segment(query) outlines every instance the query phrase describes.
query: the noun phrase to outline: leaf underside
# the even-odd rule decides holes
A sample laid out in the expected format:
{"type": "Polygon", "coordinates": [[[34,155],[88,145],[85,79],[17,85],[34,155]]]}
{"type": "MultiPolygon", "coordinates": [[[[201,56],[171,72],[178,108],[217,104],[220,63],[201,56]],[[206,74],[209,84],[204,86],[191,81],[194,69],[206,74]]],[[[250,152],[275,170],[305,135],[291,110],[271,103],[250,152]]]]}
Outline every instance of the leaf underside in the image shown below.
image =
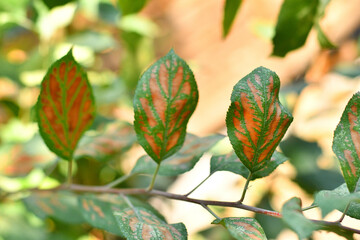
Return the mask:
{"type": "Polygon", "coordinates": [[[347,215],[354,218],[360,219],[360,192],[350,193],[345,183],[334,190],[325,190],[321,191],[316,194],[314,199],[314,203],[320,207],[323,216],[324,218],[327,214],[336,209],[343,212],[347,205],[351,202],[346,214],[347,215]]]}
{"type": "Polygon", "coordinates": [[[85,222],[77,206],[77,195],[73,193],[69,192],[61,191],[63,192],[47,192],[35,193],[31,195],[23,200],[25,204],[28,209],[39,217],[43,219],[47,217],[52,217],[64,222],[72,224],[77,224],[85,222]]]}
{"type": "Polygon", "coordinates": [[[198,99],[198,95],[197,86],[193,74],[191,70],[184,60],[177,56],[172,49],[166,56],[160,59],[144,72],[139,81],[135,92],[134,101],[134,106],[135,118],[134,125],[138,140],[140,144],[151,158],[158,163],[170,156],[180,149],[184,141],[186,133],[186,127],[189,119],[196,107],[198,99]]]}
{"type": "Polygon", "coordinates": [[[91,125],[95,116],[95,109],[94,100],[91,87],[89,83],[85,72],[79,64],[74,60],[71,49],[67,55],[55,62],[49,69],[41,84],[41,90],[37,104],[37,113],[39,129],[41,135],[49,149],[62,158],[66,160],[72,159],[73,153],[81,136],[91,125]]]}
{"type": "Polygon", "coordinates": [[[340,121],[335,130],[334,135],[333,144],[332,148],[334,152],[339,160],[342,172],[346,183],[350,192],[354,192],[356,188],[357,183],[360,177],[360,92],[356,92],[350,100],[347,105],[343,113],[340,121]]]}
{"type": "Polygon", "coordinates": [[[267,68],[259,67],[239,81],[234,87],[231,98],[231,104],[227,113],[226,121],[228,136],[235,152],[244,165],[252,172],[258,171],[266,166],[270,160],[272,155],[293,119],[290,112],[281,104],[278,97],[280,84],[280,80],[276,74],[267,68]]]}
{"type": "MultiPolygon", "coordinates": [[[[234,152],[228,153],[230,154],[213,156],[210,163],[210,175],[218,171],[227,171],[235,173],[247,178],[250,172],[249,171],[244,164],[240,162],[237,156],[234,152]]],[[[253,173],[251,180],[254,180],[260,178],[265,177],[271,174],[280,164],[284,163],[287,159],[281,152],[275,151],[269,163],[263,168],[253,173]]]]}
{"type": "Polygon", "coordinates": [[[302,213],[301,208],[301,200],[298,198],[294,197],[286,202],[283,206],[282,208],[283,220],[291,229],[297,233],[300,239],[303,239],[309,237],[312,233],[314,231],[319,229],[319,226],[314,224],[311,220],[307,219],[302,213]]]}
{"type": "Polygon", "coordinates": [[[267,239],[263,229],[256,219],[247,217],[230,217],[228,218],[224,218],[220,220],[222,221],[215,221],[212,223],[220,224],[224,226],[235,239],[242,240],[265,240],[267,239]]]}
{"type": "MultiPolygon", "coordinates": [[[[213,146],[219,141],[225,137],[219,134],[207,136],[207,137],[200,138],[192,134],[187,134],[183,147],[176,153],[162,162],[159,171],[158,175],[169,176],[176,176],[183,173],[191,170],[199,160],[203,154],[213,146]]],[[[157,166],[155,162],[147,155],[140,158],[132,170],[131,174],[153,174],[157,166]]]]}
{"type": "Polygon", "coordinates": [[[108,125],[105,131],[100,134],[96,136],[85,136],[80,142],[74,154],[76,159],[83,158],[89,158],[94,159],[98,161],[105,161],[122,153],[129,149],[136,141],[136,136],[132,125],[124,122],[116,122],[108,125]]]}
{"type": "Polygon", "coordinates": [[[118,206],[114,208],[114,216],[117,222],[125,237],[130,240],[141,239],[166,239],[183,240],[187,239],[187,231],[183,223],[171,224],[167,224],[163,217],[160,216],[147,206],[143,204],[139,204],[135,201],[128,197],[124,197],[125,203],[118,206]]]}

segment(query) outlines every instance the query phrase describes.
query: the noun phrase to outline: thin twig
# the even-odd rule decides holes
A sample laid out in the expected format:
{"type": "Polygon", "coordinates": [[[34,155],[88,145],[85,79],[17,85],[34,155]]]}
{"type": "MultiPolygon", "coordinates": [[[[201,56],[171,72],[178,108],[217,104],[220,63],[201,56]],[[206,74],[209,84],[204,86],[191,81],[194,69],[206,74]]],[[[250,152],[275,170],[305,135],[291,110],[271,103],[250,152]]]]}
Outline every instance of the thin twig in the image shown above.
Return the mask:
{"type": "Polygon", "coordinates": [[[125,175],[124,175],[104,186],[104,187],[108,188],[112,188],[123,182],[129,178],[130,177],[134,175],[135,174],[130,174],[132,173],[125,175]]]}
{"type": "Polygon", "coordinates": [[[302,211],[306,211],[311,209],[316,208],[319,206],[317,205],[310,205],[310,206],[302,208],[302,211]]]}
{"type": "MultiPolygon", "coordinates": [[[[136,188],[118,189],[110,188],[110,189],[103,186],[89,186],[72,184],[71,186],[66,185],[62,185],[55,188],[47,189],[37,189],[39,188],[27,189],[21,190],[21,192],[27,191],[34,192],[44,192],[48,191],[52,192],[62,190],[70,190],[76,192],[108,193],[118,194],[139,195],[161,196],[166,198],[171,199],[194,203],[203,206],[215,206],[230,207],[237,208],[250,211],[256,213],[270,216],[278,218],[282,218],[282,214],[278,212],[264,209],[247,205],[237,202],[231,202],[211,200],[207,200],[192,198],[183,195],[171,193],[153,189],[151,190],[136,188]]],[[[329,227],[336,226],[344,230],[348,231],[352,233],[360,234],[360,229],[355,229],[342,225],[339,221],[333,222],[319,220],[315,220],[309,219],[314,223],[320,226],[329,227]]],[[[15,192],[10,194],[16,194],[20,192],[15,192]]]]}
{"type": "Polygon", "coordinates": [[[183,196],[188,196],[192,193],[199,187],[207,180],[211,177],[212,174],[211,173],[202,181],[194,188],[189,192],[183,196]]]}
{"type": "Polygon", "coordinates": [[[206,205],[201,204],[202,208],[203,207],[217,219],[221,220],[221,218],[214,213],[216,212],[214,212],[206,205]]]}
{"type": "Polygon", "coordinates": [[[346,216],[346,212],[347,212],[350,206],[351,202],[351,200],[347,205],[343,212],[341,216],[337,221],[339,223],[341,223],[345,217],[346,216]]]}

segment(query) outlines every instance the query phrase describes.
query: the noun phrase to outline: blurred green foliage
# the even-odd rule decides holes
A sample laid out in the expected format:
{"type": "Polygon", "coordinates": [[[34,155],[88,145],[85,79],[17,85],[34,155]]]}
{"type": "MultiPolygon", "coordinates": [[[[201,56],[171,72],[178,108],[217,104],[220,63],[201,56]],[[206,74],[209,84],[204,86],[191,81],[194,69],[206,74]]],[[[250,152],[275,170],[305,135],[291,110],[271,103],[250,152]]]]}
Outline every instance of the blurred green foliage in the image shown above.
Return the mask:
{"type": "MultiPolygon", "coordinates": [[[[46,147],[38,134],[35,114],[33,109],[39,92],[39,85],[50,64],[60,57],[72,47],[76,60],[85,67],[94,90],[98,115],[87,137],[92,138],[103,132],[107,124],[115,120],[117,112],[132,108],[132,97],[139,75],[154,59],[155,53],[153,44],[158,31],[156,26],[151,20],[137,14],[147,1],[138,1],[135,6],[132,1],[86,0],[8,0],[0,2],[0,175],[0,200],[2,196],[2,189],[9,191],[19,191],[25,188],[40,186],[55,186],[66,178],[67,164],[60,161],[46,147]]],[[[88,226],[76,224],[70,225],[55,219],[47,219],[43,221],[27,210],[22,203],[14,199],[14,203],[0,204],[0,239],[30,239],[89,239],[93,234],[88,226]]],[[[85,156],[78,158],[74,170],[74,181],[83,184],[105,184],[123,175],[119,161],[123,153],[118,151],[104,163],[85,156]]]]}

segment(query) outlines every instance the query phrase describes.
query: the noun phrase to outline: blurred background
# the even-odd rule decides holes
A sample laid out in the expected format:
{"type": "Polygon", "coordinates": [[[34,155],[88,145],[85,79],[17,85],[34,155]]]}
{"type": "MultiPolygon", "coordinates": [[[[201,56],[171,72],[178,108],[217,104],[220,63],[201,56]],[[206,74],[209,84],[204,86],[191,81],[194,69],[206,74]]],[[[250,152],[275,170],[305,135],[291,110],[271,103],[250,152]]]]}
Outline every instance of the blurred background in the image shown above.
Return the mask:
{"type": "MultiPolygon", "coordinates": [[[[349,99],[360,89],[360,2],[356,0],[333,0],[329,2],[319,23],[327,37],[337,47],[330,50],[321,48],[314,29],[310,31],[304,46],[288,53],[285,57],[272,56],[273,47],[272,40],[282,0],[261,0],[243,1],[227,37],[222,37],[222,21],[224,10],[224,0],[162,0],[134,1],[129,6],[115,0],[7,0],[0,2],[0,190],[14,191],[37,186],[56,186],[65,179],[67,166],[48,151],[38,133],[34,109],[39,91],[39,86],[49,66],[73,47],[75,59],[86,68],[96,99],[98,115],[89,135],[100,132],[114,121],[133,122],[132,98],[139,76],[151,64],[172,49],[192,67],[198,85],[200,98],[198,106],[189,123],[188,131],[200,136],[205,136],[216,132],[226,134],[225,117],[234,83],[260,65],[269,68],[279,75],[282,87],[280,94],[281,103],[293,112],[294,121],[279,148],[290,159],[278,168],[271,176],[252,182],[244,203],[281,212],[282,203],[294,196],[301,197],[304,207],[312,204],[314,192],[336,188],[344,182],[336,159],[331,149],[333,132],[349,99]]],[[[0,239],[104,239],[100,232],[88,227],[65,224],[55,219],[42,220],[26,209],[22,201],[0,202],[0,239]]],[[[214,217],[197,205],[155,198],[150,201],[166,218],[169,223],[182,222],[186,225],[190,239],[232,239],[224,228],[209,225],[214,217]]],[[[101,161],[86,157],[78,159],[74,172],[75,182],[85,184],[104,184],[130,172],[136,161],[144,153],[139,146],[135,145],[128,151],[116,151],[108,158],[101,161]]],[[[239,200],[245,180],[239,176],[228,172],[217,172],[194,193],[193,197],[231,201],[239,200]]],[[[208,175],[210,155],[205,155],[193,170],[176,178],[159,177],[157,188],[184,194],[208,175]]],[[[296,235],[287,228],[281,220],[259,215],[257,219],[263,227],[269,239],[297,239],[296,235]]],[[[236,216],[255,216],[251,212],[227,208],[213,208],[221,217],[236,216]]],[[[123,187],[146,187],[150,177],[135,177],[122,184],[123,187]]],[[[313,239],[343,239],[335,234],[321,232],[314,234],[313,239]]],[[[360,226],[360,221],[346,217],[343,224],[357,228],[360,226]]],[[[229,150],[229,144],[225,139],[213,150],[219,152],[229,150]]],[[[307,217],[320,218],[319,210],[306,211],[307,217]]],[[[335,211],[326,216],[326,220],[336,220],[341,214],[335,211]]],[[[117,147],[126,148],[129,140],[119,140],[117,147]]],[[[106,239],[116,239],[113,235],[106,239]]]]}

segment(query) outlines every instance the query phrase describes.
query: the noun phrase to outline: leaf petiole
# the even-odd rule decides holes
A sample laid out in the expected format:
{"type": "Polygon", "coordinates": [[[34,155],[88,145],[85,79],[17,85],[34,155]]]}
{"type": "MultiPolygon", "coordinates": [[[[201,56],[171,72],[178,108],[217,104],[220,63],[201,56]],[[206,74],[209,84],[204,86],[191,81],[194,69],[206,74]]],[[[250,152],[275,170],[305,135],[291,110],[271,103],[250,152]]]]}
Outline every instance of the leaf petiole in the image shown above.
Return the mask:
{"type": "Polygon", "coordinates": [[[241,198],[238,202],[238,203],[242,203],[245,197],[246,192],[247,190],[252,177],[252,173],[250,172],[246,181],[242,194],[241,198]]]}
{"type": "Polygon", "coordinates": [[[188,196],[192,193],[198,188],[207,180],[212,176],[212,173],[211,173],[202,181],[194,188],[189,192],[188,193],[183,196],[187,196],[186,197],[188,196]]]}
{"type": "Polygon", "coordinates": [[[130,177],[136,174],[130,173],[130,174],[124,175],[104,186],[104,188],[108,188],[109,189],[114,187],[128,179],[130,177]]]}
{"type": "Polygon", "coordinates": [[[155,171],[150,184],[147,190],[147,191],[151,191],[153,189],[155,182],[156,177],[158,172],[160,168],[160,164],[159,162],[155,171]]]}
{"type": "Polygon", "coordinates": [[[335,222],[341,223],[345,217],[346,216],[346,212],[347,212],[351,204],[351,200],[347,205],[342,214],[340,218],[335,222]]]}
{"type": "Polygon", "coordinates": [[[69,187],[70,187],[70,186],[72,183],[72,169],[73,161],[71,158],[68,162],[68,168],[67,183],[69,187]]]}
{"type": "Polygon", "coordinates": [[[306,211],[311,209],[316,208],[319,206],[317,205],[310,205],[310,206],[302,208],[302,211],[306,211]]]}

